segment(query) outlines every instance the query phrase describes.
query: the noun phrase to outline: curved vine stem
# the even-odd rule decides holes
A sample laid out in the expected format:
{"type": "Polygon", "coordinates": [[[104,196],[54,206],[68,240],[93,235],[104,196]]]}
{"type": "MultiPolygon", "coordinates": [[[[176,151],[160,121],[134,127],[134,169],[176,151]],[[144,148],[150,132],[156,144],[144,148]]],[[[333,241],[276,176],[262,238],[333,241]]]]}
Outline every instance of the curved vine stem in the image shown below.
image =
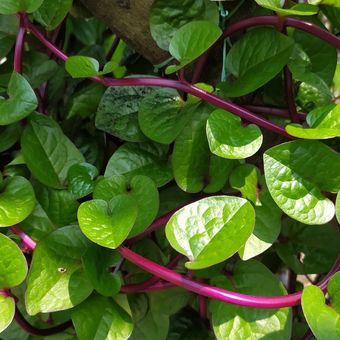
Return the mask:
{"type": "Polygon", "coordinates": [[[18,14],[19,18],[20,24],[18,32],[16,37],[16,41],[14,55],[14,63],[13,67],[15,72],[20,73],[22,72],[23,51],[24,43],[25,39],[26,31],[23,14],[18,14]]]}

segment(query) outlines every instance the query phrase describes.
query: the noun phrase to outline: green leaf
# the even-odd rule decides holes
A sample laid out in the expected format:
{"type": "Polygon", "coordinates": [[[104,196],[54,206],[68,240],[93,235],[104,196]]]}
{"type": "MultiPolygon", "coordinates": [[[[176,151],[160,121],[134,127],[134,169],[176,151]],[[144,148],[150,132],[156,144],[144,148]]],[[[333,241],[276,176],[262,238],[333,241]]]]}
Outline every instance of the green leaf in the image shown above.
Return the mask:
{"type": "Polygon", "coordinates": [[[339,32],[340,28],[340,8],[335,7],[331,6],[321,6],[321,11],[322,9],[323,15],[324,13],[334,27],[338,29],[339,32]]]}
{"type": "Polygon", "coordinates": [[[172,143],[193,115],[197,105],[186,104],[178,94],[177,90],[169,89],[160,89],[158,92],[150,94],[143,99],[140,105],[138,116],[139,125],[143,133],[149,138],[159,143],[168,144],[172,143]]]}
{"type": "Polygon", "coordinates": [[[336,203],[336,217],[339,223],[340,223],[340,191],[339,191],[337,196],[336,203]]]}
{"type": "Polygon", "coordinates": [[[0,97],[0,125],[8,125],[18,121],[26,117],[36,109],[38,105],[37,99],[35,94],[33,90],[25,78],[21,75],[19,73],[13,72],[10,79],[8,86],[8,94],[9,98],[7,99],[0,97]]]}
{"type": "Polygon", "coordinates": [[[169,49],[170,54],[180,62],[179,65],[171,65],[166,68],[165,73],[170,74],[175,72],[192,62],[212,46],[222,34],[221,29],[215,24],[209,21],[195,21],[187,23],[176,31],[170,42],[169,49]]]}
{"type": "Polygon", "coordinates": [[[83,162],[84,158],[80,152],[68,138],[64,134],[60,127],[52,118],[39,114],[35,113],[31,118],[22,135],[21,144],[23,155],[27,166],[32,173],[34,177],[44,184],[53,188],[60,189],[64,188],[68,170],[72,164],[83,162]]]}
{"type": "Polygon", "coordinates": [[[146,139],[139,127],[138,122],[138,113],[142,98],[153,93],[158,93],[158,91],[150,87],[132,86],[124,86],[122,87],[109,87],[105,92],[100,102],[97,110],[95,123],[97,129],[104,131],[114,136],[127,141],[136,142],[146,141],[146,139]]]}
{"type": "Polygon", "coordinates": [[[190,262],[186,262],[186,267],[190,269],[202,269],[226,260],[241,248],[252,233],[255,221],[255,213],[250,203],[244,199],[230,196],[216,196],[203,199],[184,207],[174,214],[166,225],[166,236],[172,247],[189,258],[190,262]]]}
{"type": "Polygon", "coordinates": [[[11,297],[7,297],[0,294],[0,311],[1,309],[0,318],[0,334],[10,325],[14,317],[15,311],[15,302],[13,298],[11,297]]]}
{"type": "Polygon", "coordinates": [[[105,177],[109,177],[115,175],[123,175],[128,179],[130,179],[137,175],[142,175],[150,177],[155,182],[158,188],[171,181],[172,177],[171,169],[166,159],[166,152],[164,148],[162,149],[159,145],[150,143],[137,144],[133,143],[126,143],[117,149],[108,162],[105,172],[105,177]]]}
{"type": "Polygon", "coordinates": [[[333,275],[328,283],[327,289],[331,300],[331,305],[340,315],[340,272],[338,272],[333,275]]]}
{"type": "MultiPolygon", "coordinates": [[[[290,308],[272,309],[249,308],[213,300],[211,304],[212,320],[213,329],[217,340],[232,339],[249,339],[288,340],[291,338],[292,314],[290,308]]],[[[285,295],[286,291],[282,284],[275,275],[260,262],[254,260],[250,260],[245,262],[239,261],[234,266],[232,280],[225,277],[216,278],[213,282],[213,284],[223,288],[245,294],[270,296],[285,295]]]]}
{"type": "Polygon", "coordinates": [[[44,26],[46,30],[50,31],[56,28],[63,20],[66,16],[70,9],[72,5],[72,0],[44,0],[42,4],[38,10],[33,14],[35,20],[44,26]]]}
{"type": "Polygon", "coordinates": [[[27,274],[28,268],[27,263],[25,257],[16,243],[9,238],[4,235],[0,233],[0,289],[9,288],[20,285],[25,279],[27,274]]]}
{"type": "Polygon", "coordinates": [[[68,256],[63,256],[53,250],[48,244],[48,239],[39,242],[34,252],[31,266],[27,282],[27,289],[25,295],[26,310],[29,315],[35,315],[38,313],[46,313],[70,309],[83,301],[90,295],[93,289],[79,261],[68,256]]]}
{"type": "Polygon", "coordinates": [[[245,127],[241,127],[241,118],[238,117],[227,111],[217,109],[211,113],[208,119],[206,127],[206,132],[211,152],[220,157],[231,159],[243,159],[252,156],[258,151],[261,146],[263,138],[260,128],[256,125],[251,124],[245,127]]]}
{"type": "Polygon", "coordinates": [[[35,197],[33,189],[31,183],[26,179],[22,177],[18,176],[9,177],[1,183],[0,181],[0,227],[7,226],[11,226],[21,222],[27,217],[28,217],[33,210],[35,205],[35,197]]]}
{"type": "Polygon", "coordinates": [[[317,14],[319,9],[315,6],[310,4],[297,4],[293,6],[290,8],[282,8],[282,1],[280,0],[255,0],[258,5],[276,12],[277,13],[282,16],[291,15],[307,16],[317,14]]]}
{"type": "Polygon", "coordinates": [[[80,163],[78,164],[74,164],[69,168],[67,176],[69,190],[74,196],[74,197],[78,199],[86,196],[93,192],[94,184],[94,180],[98,175],[98,171],[96,167],[88,163],[80,163]]]}
{"type": "Polygon", "coordinates": [[[340,3],[339,0],[310,0],[308,1],[312,4],[320,5],[318,4],[323,5],[327,5],[336,7],[340,7],[340,3]]]}
{"type": "Polygon", "coordinates": [[[300,125],[296,124],[291,124],[286,126],[286,131],[293,136],[306,139],[325,139],[337,137],[340,137],[340,105],[333,104],[323,107],[317,108],[310,112],[307,116],[307,122],[310,128],[304,128],[300,125]]]}
{"type": "Polygon", "coordinates": [[[191,0],[181,3],[181,6],[178,6],[178,2],[175,0],[154,0],[150,9],[150,30],[153,38],[159,47],[165,50],[169,49],[170,40],[178,29],[182,26],[193,20],[209,20],[218,25],[219,18],[217,6],[212,2],[208,0],[191,0]]]}
{"type": "Polygon", "coordinates": [[[21,134],[21,127],[19,123],[15,123],[4,127],[0,126],[0,152],[6,151],[7,150],[13,146],[19,139],[21,134]]]}
{"type": "Polygon", "coordinates": [[[261,87],[276,76],[288,62],[294,46],[294,41],[276,30],[271,28],[254,28],[241,37],[242,38],[233,45],[227,56],[227,70],[236,79],[219,85],[222,91],[229,97],[236,97],[245,95],[261,87]],[[266,72],[263,72],[264,68],[266,72]]]}
{"type": "Polygon", "coordinates": [[[320,274],[327,273],[330,269],[338,256],[340,247],[340,236],[332,225],[330,224],[319,226],[309,226],[287,219],[283,222],[283,226],[281,232],[286,242],[279,243],[276,247],[277,253],[283,262],[297,274],[320,274]]]}
{"type": "Polygon", "coordinates": [[[102,179],[96,184],[93,195],[93,199],[100,199],[109,201],[114,197],[121,194],[127,194],[133,199],[138,208],[138,212],[137,217],[132,229],[129,234],[130,237],[137,235],[148,227],[156,217],[159,207],[159,197],[157,188],[154,182],[149,177],[143,176],[135,176],[129,181],[122,176],[114,176],[102,179]]]}
{"type": "Polygon", "coordinates": [[[92,245],[86,252],[83,257],[83,261],[84,267],[88,277],[92,284],[95,290],[102,295],[107,296],[112,296],[117,294],[120,290],[122,282],[121,275],[117,272],[113,272],[112,267],[119,264],[120,258],[119,254],[108,249],[94,245],[92,245]]]}
{"type": "Polygon", "coordinates": [[[334,205],[331,200],[323,196],[322,192],[337,192],[340,188],[340,155],[327,146],[320,142],[314,141],[299,140],[281,144],[268,150],[264,154],[264,169],[267,186],[276,204],[290,217],[306,224],[325,224],[333,218],[335,212],[334,205]]]}
{"type": "Polygon", "coordinates": [[[119,195],[112,198],[109,202],[99,199],[88,201],[81,204],[78,210],[78,219],[81,230],[90,240],[104,247],[115,249],[127,238],[136,220],[138,211],[135,201],[127,195],[119,195]]]}
{"type": "Polygon", "coordinates": [[[340,314],[334,309],[326,304],[325,297],[321,289],[316,286],[312,285],[307,287],[303,290],[302,299],[302,308],[307,321],[309,326],[316,337],[319,340],[337,339],[340,338],[340,314]]]}
{"type": "Polygon", "coordinates": [[[25,12],[30,13],[35,11],[40,7],[44,0],[19,0],[21,1],[15,0],[2,0],[0,4],[0,13],[3,14],[15,14],[18,12],[25,12]]]}
{"type": "Polygon", "coordinates": [[[240,191],[243,197],[249,200],[254,204],[260,204],[258,194],[258,174],[259,170],[255,166],[251,164],[242,164],[234,169],[230,176],[229,181],[231,187],[240,191]]]}
{"type": "Polygon", "coordinates": [[[65,64],[65,68],[68,73],[74,78],[85,78],[93,76],[99,76],[108,73],[112,72],[116,65],[109,62],[104,66],[103,71],[99,71],[99,61],[91,57],[85,56],[71,56],[66,60],[65,64]]]}
{"type": "Polygon", "coordinates": [[[97,340],[101,339],[120,340],[128,339],[132,333],[133,327],[132,321],[130,315],[118,304],[111,298],[106,298],[97,294],[94,294],[73,310],[71,316],[78,338],[84,340],[97,340]]]}
{"type": "Polygon", "coordinates": [[[255,215],[256,215],[254,231],[248,239],[245,244],[238,252],[242,260],[247,260],[256,256],[262,253],[268,249],[278,237],[281,229],[281,217],[282,213],[271,197],[265,184],[261,182],[261,191],[259,197],[259,203],[255,207],[255,215]]]}

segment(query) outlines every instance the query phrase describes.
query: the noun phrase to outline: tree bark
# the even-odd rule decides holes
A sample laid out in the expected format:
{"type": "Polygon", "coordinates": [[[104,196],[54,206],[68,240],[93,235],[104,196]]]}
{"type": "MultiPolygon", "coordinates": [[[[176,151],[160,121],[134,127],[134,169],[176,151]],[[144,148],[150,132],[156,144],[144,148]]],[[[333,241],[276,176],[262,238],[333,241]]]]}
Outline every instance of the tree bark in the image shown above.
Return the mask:
{"type": "Polygon", "coordinates": [[[81,0],[82,4],[95,16],[104,22],[114,33],[145,58],[153,64],[157,64],[169,58],[169,54],[158,47],[152,38],[149,27],[149,13],[153,0],[81,0]]]}

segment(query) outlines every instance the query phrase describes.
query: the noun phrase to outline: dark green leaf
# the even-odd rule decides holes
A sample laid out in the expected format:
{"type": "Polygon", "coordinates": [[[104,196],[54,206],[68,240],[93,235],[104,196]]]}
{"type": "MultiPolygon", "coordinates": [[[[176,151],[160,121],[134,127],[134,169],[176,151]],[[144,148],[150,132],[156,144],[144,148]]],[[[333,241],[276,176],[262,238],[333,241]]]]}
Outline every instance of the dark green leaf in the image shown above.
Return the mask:
{"type": "Polygon", "coordinates": [[[6,150],[10,148],[19,140],[21,132],[21,127],[19,123],[15,123],[4,127],[0,126],[0,152],[6,151],[6,150]]]}

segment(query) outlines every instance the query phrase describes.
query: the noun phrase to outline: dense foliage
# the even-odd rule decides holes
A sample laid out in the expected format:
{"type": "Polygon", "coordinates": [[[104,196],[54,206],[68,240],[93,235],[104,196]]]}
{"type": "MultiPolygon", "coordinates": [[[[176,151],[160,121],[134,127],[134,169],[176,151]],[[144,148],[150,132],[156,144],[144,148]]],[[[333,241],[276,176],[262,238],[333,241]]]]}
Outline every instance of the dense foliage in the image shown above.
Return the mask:
{"type": "Polygon", "coordinates": [[[158,46],[169,52],[169,59],[158,65],[150,64],[111,32],[75,0],[0,0],[0,7],[0,228],[0,338],[5,339],[104,339],[167,340],[184,339],[307,339],[340,340],[340,233],[340,103],[340,68],[337,64],[337,50],[340,46],[340,0],[291,1],[269,0],[219,2],[204,0],[155,0],[150,11],[150,31],[158,46]]]}

